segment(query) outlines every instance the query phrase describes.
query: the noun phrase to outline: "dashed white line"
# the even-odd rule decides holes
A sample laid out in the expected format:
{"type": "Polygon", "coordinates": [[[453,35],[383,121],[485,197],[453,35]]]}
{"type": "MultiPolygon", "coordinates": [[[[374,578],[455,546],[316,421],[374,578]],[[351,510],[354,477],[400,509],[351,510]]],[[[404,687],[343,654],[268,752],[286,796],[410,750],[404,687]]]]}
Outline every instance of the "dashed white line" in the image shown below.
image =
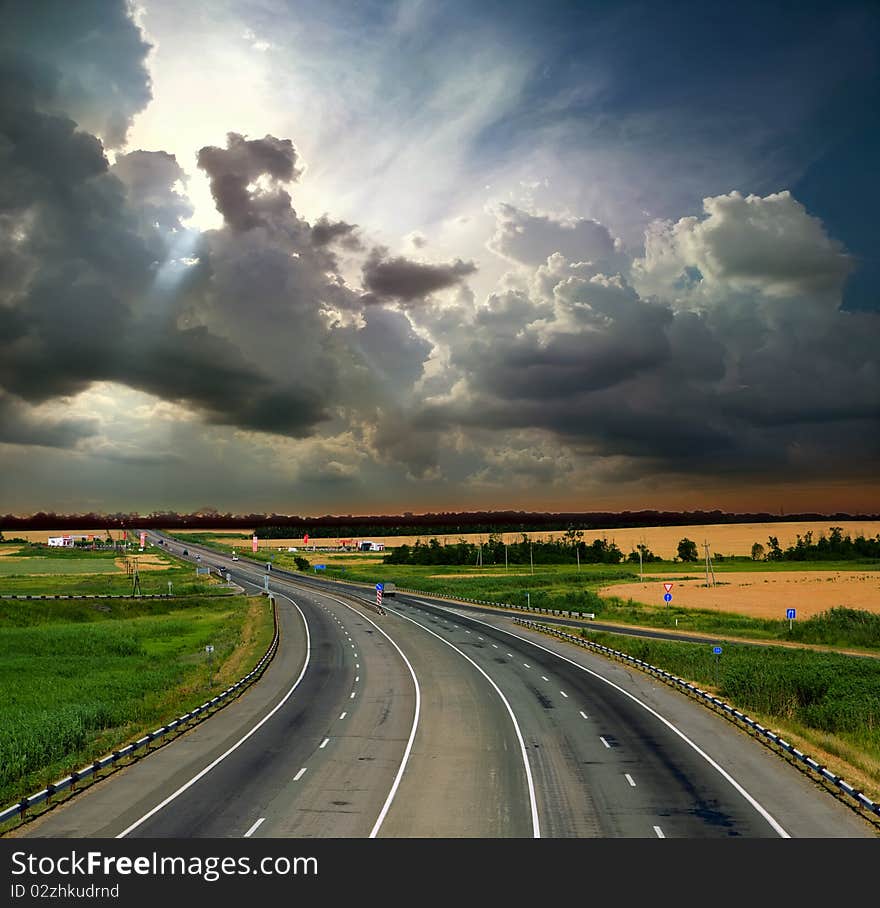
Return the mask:
{"type": "Polygon", "coordinates": [[[321,744],[319,745],[319,749],[324,749],[329,742],[330,740],[329,738],[325,738],[321,744]]]}
{"type": "Polygon", "coordinates": [[[116,838],[123,838],[174,800],[181,794],[197,782],[239,747],[262,727],[289,699],[302,680],[309,664],[311,651],[309,627],[304,614],[296,602],[285,594],[275,593],[279,596],[286,599],[293,604],[302,618],[305,629],[306,641],[306,651],[303,666],[297,679],[273,709],[268,713],[234,744],[183,785],[116,836],[116,838]]]}
{"type": "Polygon", "coordinates": [[[344,719],[347,715],[347,711],[346,713],[345,711],[340,714],[339,719],[340,720],[344,719]]]}
{"type": "Polygon", "coordinates": [[[568,695],[562,690],[560,690],[560,694],[565,698],[568,698],[568,695]]]}
{"type": "Polygon", "coordinates": [[[307,767],[302,767],[294,777],[294,781],[299,781],[306,772],[307,771],[307,767]]]}
{"type": "Polygon", "coordinates": [[[498,648],[498,645],[493,643],[492,646],[494,648],[498,648]]]}
{"type": "Polygon", "coordinates": [[[265,820],[265,817],[258,819],[248,830],[244,835],[245,839],[251,837],[253,834],[265,820]]]}
{"type": "Polygon", "coordinates": [[[549,681],[549,679],[545,676],[542,675],[542,680],[546,682],[547,681],[549,681]]]}
{"type": "Polygon", "coordinates": [[[512,658],[513,658],[513,655],[510,653],[506,653],[507,657],[512,658]]]}
{"type": "Polygon", "coordinates": [[[654,825],[653,828],[655,833],[658,838],[665,838],[665,835],[662,830],[660,826],[654,825]]]}
{"type": "Polygon", "coordinates": [[[584,711],[580,711],[580,714],[582,718],[587,719],[589,718],[585,712],[584,711]]]}
{"type": "Polygon", "coordinates": [[[359,681],[359,676],[356,676],[355,681],[355,683],[358,683],[359,681]]]}
{"type": "Polygon", "coordinates": [[[354,691],[353,690],[350,696],[350,699],[354,699],[356,695],[356,692],[354,691]]]}
{"type": "Polygon", "coordinates": [[[627,781],[631,787],[636,787],[636,784],[631,775],[627,773],[624,773],[625,777],[627,781]]]}
{"type": "Polygon", "coordinates": [[[610,749],[611,747],[610,743],[607,741],[605,737],[601,736],[599,736],[603,744],[606,748],[610,749]]]}
{"type": "Polygon", "coordinates": [[[530,665],[527,663],[523,663],[523,666],[528,669],[530,668],[530,665]]]}

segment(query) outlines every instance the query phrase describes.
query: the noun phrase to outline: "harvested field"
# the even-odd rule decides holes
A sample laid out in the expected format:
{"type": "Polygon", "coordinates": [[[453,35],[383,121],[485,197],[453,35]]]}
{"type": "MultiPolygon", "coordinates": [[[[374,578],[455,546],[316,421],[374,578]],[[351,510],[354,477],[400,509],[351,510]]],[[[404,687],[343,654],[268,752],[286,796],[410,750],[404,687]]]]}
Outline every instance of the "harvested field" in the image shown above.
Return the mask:
{"type": "MultiPolygon", "coordinates": [[[[844,535],[873,537],[880,532],[880,522],[862,521],[835,521],[830,518],[822,521],[745,524],[695,525],[690,526],[599,529],[583,531],[583,539],[589,542],[596,538],[604,537],[616,543],[625,554],[643,541],[654,554],[669,560],[676,556],[678,542],[686,537],[697,543],[701,552],[704,539],[709,542],[711,554],[750,556],[752,545],[757,542],[766,547],[768,536],[777,536],[783,549],[796,542],[796,536],[812,531],[815,540],[824,532],[827,536],[830,526],[841,526],[844,535]]],[[[488,534],[438,534],[426,532],[420,535],[357,537],[394,547],[406,544],[412,546],[418,539],[424,543],[435,536],[442,543],[455,544],[461,537],[472,543],[488,540],[488,534]]],[[[308,546],[304,545],[302,538],[278,539],[259,539],[259,548],[272,549],[292,547],[311,550],[312,546],[338,546],[339,537],[319,538],[310,536],[308,546]]],[[[562,537],[564,529],[553,531],[533,532],[527,534],[533,541],[562,537]]],[[[218,537],[220,544],[250,549],[250,542],[245,540],[225,541],[218,537]]],[[[506,543],[520,541],[520,533],[506,533],[502,535],[506,543]]],[[[201,530],[219,537],[225,534],[239,531],[201,530]]]]}
{"type": "MultiPolygon", "coordinates": [[[[136,558],[139,571],[145,571],[168,570],[173,566],[170,563],[159,556],[151,554],[138,554],[136,558]]],[[[116,558],[114,562],[122,571],[126,569],[126,558],[116,558]]],[[[134,561],[134,558],[129,559],[134,561]]]]}
{"type": "MultiPolygon", "coordinates": [[[[6,538],[17,538],[26,539],[31,542],[46,543],[49,537],[68,535],[78,536],[83,535],[92,535],[101,539],[106,539],[107,529],[83,529],[80,530],[1,530],[6,538]]],[[[112,539],[122,539],[122,532],[118,530],[110,530],[112,539]]]]}
{"type": "MultiPolygon", "coordinates": [[[[817,571],[774,573],[728,573],[715,575],[723,583],[706,589],[704,578],[693,580],[678,580],[672,575],[665,579],[674,582],[672,605],[679,608],[713,609],[756,617],[785,619],[786,608],[796,608],[798,618],[806,618],[837,606],[861,609],[880,613],[880,572],[846,571],[817,571]]],[[[605,586],[598,591],[600,595],[634,600],[641,603],[663,605],[664,588],[661,581],[644,583],[640,582],[605,586]]]]}

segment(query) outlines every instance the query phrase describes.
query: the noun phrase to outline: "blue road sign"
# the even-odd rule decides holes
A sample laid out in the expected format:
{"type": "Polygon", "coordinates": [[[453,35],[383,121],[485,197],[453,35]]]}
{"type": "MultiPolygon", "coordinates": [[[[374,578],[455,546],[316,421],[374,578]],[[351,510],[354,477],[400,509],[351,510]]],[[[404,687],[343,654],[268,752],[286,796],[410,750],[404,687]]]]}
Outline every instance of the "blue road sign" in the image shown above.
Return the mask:
{"type": "Polygon", "coordinates": [[[713,654],[718,655],[722,654],[722,647],[720,646],[713,646],[713,654]]]}
{"type": "Polygon", "coordinates": [[[377,583],[376,586],[376,590],[379,591],[383,591],[384,589],[384,584],[382,583],[377,583]]]}
{"type": "Polygon", "coordinates": [[[326,564],[318,564],[314,566],[315,571],[316,570],[326,570],[326,564]]]}
{"type": "Polygon", "coordinates": [[[788,620],[792,620],[796,618],[796,608],[790,608],[786,610],[786,617],[788,620]]]}
{"type": "Polygon", "coordinates": [[[664,599],[667,603],[671,601],[672,597],[671,593],[665,593],[664,595],[664,599]]]}

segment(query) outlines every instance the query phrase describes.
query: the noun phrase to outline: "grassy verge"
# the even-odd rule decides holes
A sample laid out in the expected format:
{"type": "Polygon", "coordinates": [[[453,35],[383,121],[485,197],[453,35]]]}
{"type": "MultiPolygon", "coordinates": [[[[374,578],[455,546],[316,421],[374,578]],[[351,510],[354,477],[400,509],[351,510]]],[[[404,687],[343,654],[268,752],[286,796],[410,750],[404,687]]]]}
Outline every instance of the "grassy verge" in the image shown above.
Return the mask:
{"type": "Polygon", "coordinates": [[[235,596],[139,601],[18,602],[0,599],[0,804],[6,805],[192,708],[248,671],[257,662],[272,640],[272,614],[265,598],[235,596]],[[212,662],[207,660],[205,645],[215,646],[212,662]]]}
{"type": "Polygon", "coordinates": [[[757,649],[728,643],[718,661],[707,645],[663,641],[583,630],[581,635],[595,642],[626,653],[711,690],[764,725],[769,726],[860,788],[873,800],[880,800],[880,664],[875,660],[815,651],[774,647],[757,649]]]}

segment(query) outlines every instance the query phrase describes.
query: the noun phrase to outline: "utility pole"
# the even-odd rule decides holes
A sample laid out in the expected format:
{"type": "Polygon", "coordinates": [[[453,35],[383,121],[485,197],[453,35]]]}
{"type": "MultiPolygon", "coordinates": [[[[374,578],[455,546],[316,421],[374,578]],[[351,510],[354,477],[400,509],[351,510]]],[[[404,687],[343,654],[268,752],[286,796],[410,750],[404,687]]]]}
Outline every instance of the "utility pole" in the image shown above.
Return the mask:
{"type": "Polygon", "coordinates": [[[640,544],[638,547],[639,556],[640,572],[640,581],[643,581],[643,554],[642,547],[640,544]]]}
{"type": "Polygon", "coordinates": [[[134,566],[132,574],[132,589],[131,596],[133,599],[136,595],[138,596],[142,595],[141,586],[139,576],[137,557],[134,560],[134,566]]]}
{"type": "Polygon", "coordinates": [[[534,574],[533,550],[533,545],[530,541],[530,557],[531,573],[534,574]]]}
{"type": "Polygon", "coordinates": [[[505,570],[507,573],[508,567],[508,548],[507,543],[504,543],[505,559],[505,570]]]}
{"type": "Polygon", "coordinates": [[[577,568],[578,574],[580,571],[579,547],[579,546],[576,544],[575,548],[576,550],[577,568]]]}
{"type": "Polygon", "coordinates": [[[715,586],[715,582],[714,568],[712,567],[711,560],[709,553],[709,545],[707,540],[704,540],[705,561],[706,571],[706,587],[709,588],[710,584],[710,572],[711,574],[711,586],[715,586]]]}

